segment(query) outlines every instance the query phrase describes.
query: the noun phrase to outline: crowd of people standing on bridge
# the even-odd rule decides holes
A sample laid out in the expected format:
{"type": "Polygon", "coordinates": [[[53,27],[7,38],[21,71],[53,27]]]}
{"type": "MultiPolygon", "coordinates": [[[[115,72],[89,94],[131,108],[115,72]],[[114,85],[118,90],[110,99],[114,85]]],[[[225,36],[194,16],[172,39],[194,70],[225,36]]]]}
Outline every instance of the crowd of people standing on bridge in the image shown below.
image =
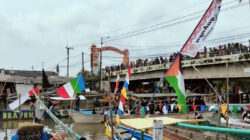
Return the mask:
{"type": "MultiPolygon", "coordinates": [[[[245,53],[250,52],[250,39],[249,41],[249,45],[247,46],[237,42],[235,43],[231,43],[220,45],[216,47],[207,48],[206,46],[204,47],[202,51],[198,51],[197,55],[193,58],[190,58],[192,57],[182,55],[182,60],[199,59],[208,58],[212,57],[229,55],[245,53]]],[[[167,57],[162,56],[151,58],[142,59],[140,58],[135,61],[131,61],[130,64],[131,64],[131,68],[135,68],[153,65],[164,64],[173,62],[174,59],[178,53],[179,52],[175,52],[168,57],[166,56],[167,57]]],[[[114,71],[124,70],[128,67],[127,66],[123,66],[123,64],[120,65],[110,66],[110,70],[113,72],[114,71]]]]}

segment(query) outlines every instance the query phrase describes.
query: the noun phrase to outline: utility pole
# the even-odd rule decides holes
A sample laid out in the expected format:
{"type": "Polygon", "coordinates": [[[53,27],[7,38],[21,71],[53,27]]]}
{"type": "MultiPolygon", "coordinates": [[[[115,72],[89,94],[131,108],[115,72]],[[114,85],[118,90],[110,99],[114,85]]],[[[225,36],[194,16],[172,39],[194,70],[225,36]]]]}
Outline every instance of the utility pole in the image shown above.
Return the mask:
{"type": "Polygon", "coordinates": [[[100,93],[102,90],[102,51],[103,41],[103,37],[101,37],[101,43],[100,56],[100,69],[99,67],[100,73],[100,93]]]}
{"type": "Polygon", "coordinates": [[[83,79],[85,82],[85,78],[84,65],[84,52],[82,52],[82,71],[83,79]]]}
{"type": "Polygon", "coordinates": [[[73,48],[74,47],[69,47],[68,44],[68,42],[66,47],[67,53],[67,77],[69,77],[69,50],[72,50],[73,48]]]}
{"type": "Polygon", "coordinates": [[[103,43],[103,39],[108,38],[106,39],[111,38],[109,36],[107,37],[101,37],[101,43],[100,56],[100,69],[99,67],[100,71],[100,91],[102,91],[102,49],[103,43]]]}

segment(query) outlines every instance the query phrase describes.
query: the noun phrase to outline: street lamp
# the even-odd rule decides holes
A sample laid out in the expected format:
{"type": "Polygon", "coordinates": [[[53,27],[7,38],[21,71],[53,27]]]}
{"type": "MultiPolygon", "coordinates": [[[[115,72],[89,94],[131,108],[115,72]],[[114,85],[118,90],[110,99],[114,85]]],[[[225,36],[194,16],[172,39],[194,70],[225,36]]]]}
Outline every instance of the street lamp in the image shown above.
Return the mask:
{"type": "Polygon", "coordinates": [[[102,91],[102,52],[103,40],[106,39],[111,38],[108,36],[106,37],[101,37],[101,43],[100,56],[100,91],[102,91]]]}

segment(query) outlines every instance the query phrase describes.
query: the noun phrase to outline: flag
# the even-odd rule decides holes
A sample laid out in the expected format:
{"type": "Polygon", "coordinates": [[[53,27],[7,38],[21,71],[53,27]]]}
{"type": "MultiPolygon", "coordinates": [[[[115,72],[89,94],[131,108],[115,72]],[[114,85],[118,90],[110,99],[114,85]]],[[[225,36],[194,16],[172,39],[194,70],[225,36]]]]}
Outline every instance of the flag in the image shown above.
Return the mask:
{"type": "Polygon", "coordinates": [[[33,96],[34,93],[39,94],[38,86],[37,88],[36,86],[33,90],[29,91],[29,95],[32,96],[33,96]]]}
{"type": "Polygon", "coordinates": [[[51,86],[49,82],[48,78],[43,68],[42,73],[42,85],[43,89],[47,88],[51,86]]]}
{"type": "Polygon", "coordinates": [[[201,105],[201,112],[203,112],[206,106],[207,105],[201,105]]]}
{"type": "Polygon", "coordinates": [[[185,44],[182,50],[181,49],[181,53],[192,57],[195,57],[199,49],[203,44],[205,40],[212,31],[214,28],[220,11],[221,3],[222,0],[213,0],[209,7],[196,27],[185,44]]]}
{"type": "MultiPolygon", "coordinates": [[[[175,91],[177,95],[178,104],[183,105],[181,106],[186,106],[186,98],[184,82],[184,78],[183,78],[181,65],[180,54],[176,59],[174,63],[171,66],[167,72],[165,76],[165,79],[171,84],[175,91]]],[[[182,110],[184,114],[188,114],[187,113],[186,107],[183,107],[182,110]]]]}
{"type": "Polygon", "coordinates": [[[180,104],[176,105],[178,106],[179,112],[181,112],[182,105],[180,104]]]}
{"type": "Polygon", "coordinates": [[[76,94],[81,93],[84,89],[85,91],[85,85],[84,83],[82,73],[81,75],[73,79],[72,80],[61,87],[57,89],[57,93],[58,93],[60,97],[65,98],[70,98],[74,96],[74,92],[76,94]]]}
{"type": "Polygon", "coordinates": [[[225,116],[227,108],[227,106],[225,105],[221,105],[221,109],[224,116],[225,116]]]}
{"type": "Polygon", "coordinates": [[[233,105],[233,111],[234,115],[236,115],[238,110],[239,105],[238,107],[238,105],[233,105]]]}
{"type": "Polygon", "coordinates": [[[123,107],[125,104],[125,98],[127,98],[127,94],[126,92],[128,89],[129,81],[129,77],[131,77],[131,65],[129,65],[128,71],[126,75],[126,78],[125,78],[123,87],[120,99],[120,101],[117,113],[116,118],[117,123],[119,124],[119,119],[122,117],[123,107]]]}
{"type": "Polygon", "coordinates": [[[115,95],[117,91],[118,90],[120,77],[119,75],[119,71],[118,70],[117,75],[116,84],[114,92],[115,95]]]}
{"type": "Polygon", "coordinates": [[[33,96],[33,92],[34,93],[38,94],[39,92],[38,87],[35,88],[22,96],[21,98],[20,96],[20,104],[19,103],[19,98],[13,102],[9,104],[10,109],[13,110],[17,108],[18,106],[19,108],[19,105],[21,105],[26,101],[31,98],[28,96],[33,96]]]}
{"type": "Polygon", "coordinates": [[[250,110],[250,105],[247,105],[247,108],[249,112],[250,110]]]}
{"type": "Polygon", "coordinates": [[[195,113],[196,112],[197,106],[198,105],[193,105],[193,109],[195,113]]]}
{"type": "Polygon", "coordinates": [[[112,137],[111,130],[110,126],[105,122],[106,134],[110,139],[112,137]]]}

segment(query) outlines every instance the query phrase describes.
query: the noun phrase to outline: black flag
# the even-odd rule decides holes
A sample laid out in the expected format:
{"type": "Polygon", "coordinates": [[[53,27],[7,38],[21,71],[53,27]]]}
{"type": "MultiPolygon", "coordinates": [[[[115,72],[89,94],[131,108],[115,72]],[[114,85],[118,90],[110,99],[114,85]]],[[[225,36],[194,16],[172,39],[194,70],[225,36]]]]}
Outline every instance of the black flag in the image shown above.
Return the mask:
{"type": "Polygon", "coordinates": [[[43,68],[42,73],[42,85],[43,89],[45,89],[51,86],[49,82],[46,74],[43,68]]]}

